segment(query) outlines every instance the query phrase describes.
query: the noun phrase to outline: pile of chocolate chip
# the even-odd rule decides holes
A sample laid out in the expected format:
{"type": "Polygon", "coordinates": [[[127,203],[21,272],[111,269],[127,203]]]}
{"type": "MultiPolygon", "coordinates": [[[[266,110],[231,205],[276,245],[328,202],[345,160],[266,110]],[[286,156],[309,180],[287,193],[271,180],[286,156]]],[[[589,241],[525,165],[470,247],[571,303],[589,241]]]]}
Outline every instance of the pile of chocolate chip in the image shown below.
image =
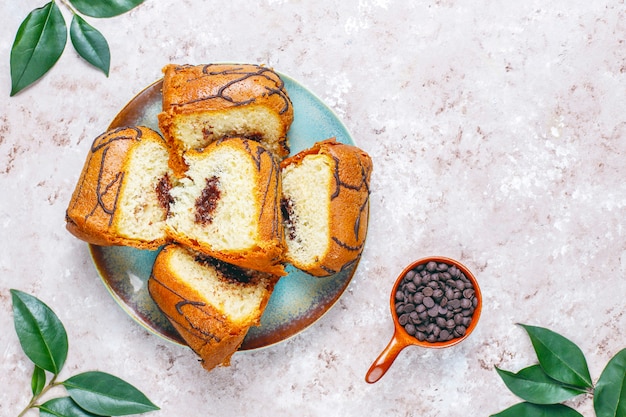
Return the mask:
{"type": "Polygon", "coordinates": [[[457,266],[432,261],[418,266],[407,272],[399,284],[395,296],[395,311],[399,321],[409,335],[416,337],[419,341],[436,342],[444,342],[464,336],[469,326],[478,303],[473,284],[457,266]]]}

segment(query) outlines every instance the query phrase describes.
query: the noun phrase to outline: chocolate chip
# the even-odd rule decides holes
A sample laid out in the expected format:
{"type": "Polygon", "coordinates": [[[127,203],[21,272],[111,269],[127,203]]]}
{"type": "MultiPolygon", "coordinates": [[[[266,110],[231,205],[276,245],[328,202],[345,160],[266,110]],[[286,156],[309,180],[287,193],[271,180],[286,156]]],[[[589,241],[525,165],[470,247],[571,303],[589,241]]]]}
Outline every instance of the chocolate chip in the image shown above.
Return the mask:
{"type": "Polygon", "coordinates": [[[410,270],[405,274],[404,278],[407,282],[413,280],[416,274],[416,271],[414,270],[410,270]]]}
{"type": "Polygon", "coordinates": [[[412,279],[412,282],[417,286],[421,285],[421,275],[417,274],[415,274],[412,279]]]}
{"type": "Polygon", "coordinates": [[[404,314],[405,313],[409,313],[415,310],[415,305],[410,303],[406,303],[403,309],[404,314]]]}
{"type": "Polygon", "coordinates": [[[419,292],[413,295],[413,302],[417,305],[423,303],[424,295],[422,292],[419,292]]]}
{"type": "Polygon", "coordinates": [[[431,308],[435,305],[435,302],[433,298],[431,297],[425,297],[423,300],[423,305],[430,309],[431,308]]]}
{"type": "Polygon", "coordinates": [[[473,288],[465,288],[467,289],[463,290],[463,296],[468,299],[472,299],[473,295],[474,297],[474,292],[473,288]]]}

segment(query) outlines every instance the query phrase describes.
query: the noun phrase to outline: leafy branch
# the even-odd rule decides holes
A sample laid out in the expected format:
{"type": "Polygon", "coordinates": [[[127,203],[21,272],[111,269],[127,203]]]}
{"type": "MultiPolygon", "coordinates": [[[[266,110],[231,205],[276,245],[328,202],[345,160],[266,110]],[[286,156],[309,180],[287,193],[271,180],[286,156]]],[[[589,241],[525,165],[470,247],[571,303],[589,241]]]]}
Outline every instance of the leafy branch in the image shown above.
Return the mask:
{"type": "Polygon", "coordinates": [[[27,357],[35,364],[31,379],[32,399],[17,417],[22,417],[28,410],[36,408],[42,417],[73,417],[118,416],[143,413],[159,409],[139,390],[116,376],[97,371],[84,372],[62,381],[56,381],[66,360],[68,351],[68,338],[64,326],[56,315],[45,303],[26,293],[12,289],[11,292],[13,305],[14,325],[22,348],[27,357]],[[51,388],[63,386],[69,396],[54,398],[42,403],[42,398],[51,388]],[[47,372],[52,375],[47,381],[47,372]]]}
{"type": "Polygon", "coordinates": [[[521,324],[531,341],[539,362],[515,373],[497,368],[496,370],[509,390],[524,401],[490,417],[583,417],[575,409],[561,403],[582,394],[593,395],[593,405],[597,417],[626,417],[626,349],[621,350],[608,363],[594,387],[584,354],[578,346],[563,336],[545,328],[521,324]]]}
{"type": "MultiPolygon", "coordinates": [[[[12,85],[11,96],[13,96],[39,79],[53,67],[62,54],[66,46],[68,29],[65,20],[56,0],[52,0],[42,7],[32,10],[22,22],[17,32],[11,51],[10,62],[12,85]]],[[[103,35],[80,15],[97,18],[106,18],[116,16],[126,12],[140,4],[145,0],[59,0],[71,12],[72,18],[69,30],[71,42],[77,53],[90,64],[99,69],[108,77],[110,66],[110,51],[108,43],[103,35]]]]}

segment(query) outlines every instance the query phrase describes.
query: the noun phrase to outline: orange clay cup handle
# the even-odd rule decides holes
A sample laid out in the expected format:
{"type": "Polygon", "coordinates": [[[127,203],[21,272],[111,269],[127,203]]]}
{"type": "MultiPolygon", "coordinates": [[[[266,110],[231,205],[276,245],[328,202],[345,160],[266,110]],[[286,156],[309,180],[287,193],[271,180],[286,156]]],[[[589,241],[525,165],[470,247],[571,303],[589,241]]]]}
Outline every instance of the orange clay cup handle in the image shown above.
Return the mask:
{"type": "Polygon", "coordinates": [[[388,344],[371,366],[365,377],[366,382],[370,383],[374,383],[384,376],[399,354],[408,345],[398,338],[397,329],[392,338],[388,344]]]}

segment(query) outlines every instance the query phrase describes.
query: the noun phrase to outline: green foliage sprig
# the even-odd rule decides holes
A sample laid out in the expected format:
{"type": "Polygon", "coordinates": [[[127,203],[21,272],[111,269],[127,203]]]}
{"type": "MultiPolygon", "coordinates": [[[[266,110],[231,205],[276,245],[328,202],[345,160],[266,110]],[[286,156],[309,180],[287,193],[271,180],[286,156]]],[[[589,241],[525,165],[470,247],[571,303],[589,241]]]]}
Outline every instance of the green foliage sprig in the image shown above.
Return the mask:
{"type": "Polygon", "coordinates": [[[516,373],[496,368],[497,372],[511,392],[525,401],[490,417],[583,417],[576,410],[562,403],[582,394],[592,395],[594,410],[597,417],[626,417],[626,349],[621,350],[608,362],[594,387],[584,354],[578,346],[563,336],[545,328],[521,324],[531,341],[539,363],[523,369],[516,373]]]}
{"type": "MultiPolygon", "coordinates": [[[[21,24],[17,32],[11,51],[10,62],[12,84],[11,97],[39,79],[51,69],[63,53],[67,42],[67,25],[56,0],[52,0],[45,5],[30,12],[21,24]]],[[[77,53],[89,63],[100,70],[108,77],[110,65],[110,52],[108,43],[103,35],[85,20],[81,15],[97,18],[106,18],[116,16],[126,12],[140,4],[145,0],[60,0],[61,3],[69,9],[72,15],[72,19],[69,30],[71,42],[77,53]]]]}
{"type": "Polygon", "coordinates": [[[60,372],[66,360],[68,352],[68,338],[64,327],[56,314],[44,303],[35,297],[20,291],[11,289],[13,306],[14,324],[20,343],[25,354],[35,364],[31,380],[32,400],[17,417],[23,416],[29,409],[38,408],[41,417],[73,417],[118,416],[143,413],[159,409],[139,390],[116,376],[97,371],[84,372],[62,381],[57,381],[60,372]],[[60,386],[64,387],[69,396],[55,398],[40,404],[41,397],[52,388],[60,386]],[[51,374],[49,381],[47,372],[51,374]]]}

